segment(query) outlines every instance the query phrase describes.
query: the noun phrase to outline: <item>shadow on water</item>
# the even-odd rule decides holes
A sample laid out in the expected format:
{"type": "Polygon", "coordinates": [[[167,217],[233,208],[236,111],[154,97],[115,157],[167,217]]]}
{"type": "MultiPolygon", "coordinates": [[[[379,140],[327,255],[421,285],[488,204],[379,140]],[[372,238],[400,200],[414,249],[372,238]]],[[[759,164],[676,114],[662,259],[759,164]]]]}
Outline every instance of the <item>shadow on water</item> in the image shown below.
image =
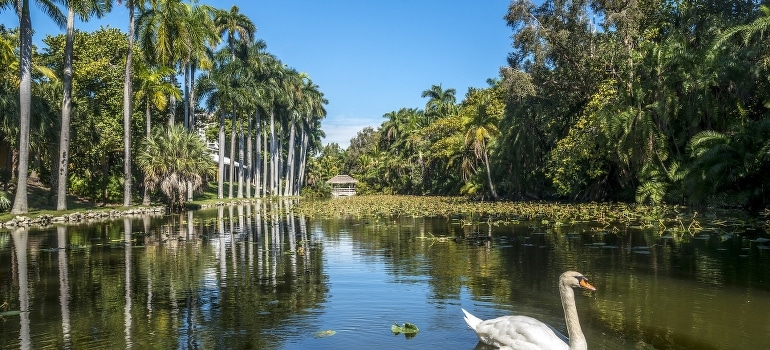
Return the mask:
{"type": "Polygon", "coordinates": [[[128,217],[120,220],[45,229],[18,229],[0,232],[0,348],[38,349],[43,348],[248,348],[255,349],[424,348],[485,349],[463,322],[460,306],[485,319],[514,313],[533,316],[566,333],[556,280],[563,270],[576,269],[588,276],[598,291],[577,293],[577,303],[582,325],[591,349],[760,349],[770,344],[770,277],[770,241],[715,231],[680,237],[642,228],[608,231],[589,224],[558,225],[536,222],[494,224],[489,220],[463,221],[457,218],[384,217],[325,219],[291,215],[291,201],[214,208],[167,215],[128,217]],[[391,324],[415,323],[420,333],[408,336],[391,334],[391,324]]]}

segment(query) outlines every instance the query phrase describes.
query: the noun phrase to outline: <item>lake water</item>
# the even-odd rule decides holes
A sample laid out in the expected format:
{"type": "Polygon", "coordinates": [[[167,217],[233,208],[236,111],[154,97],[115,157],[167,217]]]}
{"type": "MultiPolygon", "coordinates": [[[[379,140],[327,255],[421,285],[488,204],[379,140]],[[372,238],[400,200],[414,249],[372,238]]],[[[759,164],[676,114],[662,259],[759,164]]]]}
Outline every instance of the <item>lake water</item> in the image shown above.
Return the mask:
{"type": "Polygon", "coordinates": [[[764,240],[716,231],[682,238],[640,228],[606,231],[586,223],[557,226],[537,222],[493,225],[442,218],[311,218],[291,216],[282,206],[262,204],[214,208],[173,215],[134,217],[74,226],[0,231],[0,336],[1,349],[485,349],[462,319],[461,307],[484,319],[511,314],[531,315],[566,333],[556,280],[560,273],[571,268],[585,274],[598,291],[576,293],[577,309],[590,349],[770,349],[770,249],[764,240]],[[420,328],[416,335],[393,334],[390,326],[409,322],[420,328]]]}

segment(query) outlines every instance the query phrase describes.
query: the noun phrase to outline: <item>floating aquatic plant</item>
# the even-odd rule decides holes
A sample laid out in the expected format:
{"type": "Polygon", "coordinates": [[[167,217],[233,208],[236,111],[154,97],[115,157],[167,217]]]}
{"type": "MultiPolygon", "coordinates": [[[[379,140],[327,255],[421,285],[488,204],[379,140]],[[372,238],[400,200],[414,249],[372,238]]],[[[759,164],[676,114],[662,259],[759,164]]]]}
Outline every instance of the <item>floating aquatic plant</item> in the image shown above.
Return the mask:
{"type": "Polygon", "coordinates": [[[391,331],[395,334],[397,335],[401,333],[406,334],[415,334],[419,332],[419,330],[417,326],[411,323],[406,322],[402,325],[397,324],[399,323],[394,323],[391,327],[391,331]]]}
{"type": "Polygon", "coordinates": [[[332,330],[321,330],[323,331],[318,331],[313,334],[314,337],[317,338],[323,338],[332,336],[336,334],[336,331],[332,330]]]}

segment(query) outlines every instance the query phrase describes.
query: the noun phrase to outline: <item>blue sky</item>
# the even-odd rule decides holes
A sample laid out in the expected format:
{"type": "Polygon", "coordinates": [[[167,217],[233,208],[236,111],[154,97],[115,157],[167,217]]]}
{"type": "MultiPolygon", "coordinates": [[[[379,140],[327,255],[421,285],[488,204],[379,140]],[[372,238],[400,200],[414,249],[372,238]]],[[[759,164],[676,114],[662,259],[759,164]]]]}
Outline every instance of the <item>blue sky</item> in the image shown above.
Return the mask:
{"type": "MultiPolygon", "coordinates": [[[[509,0],[279,0],[246,0],[229,2],[205,0],[200,2],[227,9],[235,5],[254,22],[258,29],[256,37],[266,41],[268,50],[288,65],[309,75],[328,99],[327,118],[322,121],[322,129],[327,134],[323,144],[335,142],[346,149],[350,139],[366,126],[377,128],[384,121],[383,114],[402,108],[424,108],[426,100],[419,95],[434,84],[441,84],[444,89],[455,88],[459,102],[469,87],[487,87],[486,79],[498,77],[499,67],[506,65],[506,58],[511,46],[511,30],[502,18],[507,11],[509,0]]],[[[76,24],[76,29],[90,31],[107,25],[127,32],[127,10],[121,6],[104,18],[76,24]]],[[[47,34],[57,35],[63,32],[37,10],[33,1],[32,18],[36,44],[41,46],[41,39],[47,34]]],[[[18,19],[12,10],[4,10],[0,15],[0,22],[9,27],[18,27],[18,19]]]]}

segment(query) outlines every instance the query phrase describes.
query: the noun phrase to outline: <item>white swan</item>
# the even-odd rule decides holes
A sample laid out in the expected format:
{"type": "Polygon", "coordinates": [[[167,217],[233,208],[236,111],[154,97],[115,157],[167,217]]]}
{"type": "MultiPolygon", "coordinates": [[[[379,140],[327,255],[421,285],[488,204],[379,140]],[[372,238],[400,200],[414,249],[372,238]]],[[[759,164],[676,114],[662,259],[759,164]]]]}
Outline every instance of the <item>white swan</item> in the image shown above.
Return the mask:
{"type": "Polygon", "coordinates": [[[472,315],[463,309],[464,318],[469,327],[475,331],[481,342],[502,349],[539,350],[545,349],[552,350],[562,349],[567,350],[587,350],[587,344],[579,323],[577,311],[575,304],[573,288],[580,288],[594,291],[596,290],[580,272],[568,271],[562,274],[559,279],[559,288],[569,337],[568,341],[549,326],[539,320],[526,316],[504,316],[488,320],[482,320],[472,315]]]}

